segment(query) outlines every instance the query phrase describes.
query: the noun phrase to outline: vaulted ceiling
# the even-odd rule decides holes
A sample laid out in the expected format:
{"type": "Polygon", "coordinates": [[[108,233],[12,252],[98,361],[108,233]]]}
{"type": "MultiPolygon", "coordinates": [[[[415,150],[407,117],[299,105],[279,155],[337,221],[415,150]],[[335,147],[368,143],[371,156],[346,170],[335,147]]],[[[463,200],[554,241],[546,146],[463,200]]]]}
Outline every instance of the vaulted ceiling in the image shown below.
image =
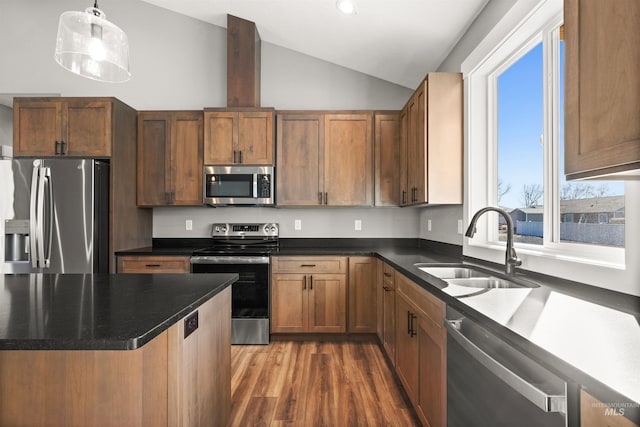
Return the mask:
{"type": "Polygon", "coordinates": [[[262,40],[413,89],[428,72],[436,70],[489,0],[355,0],[357,13],[353,15],[344,15],[336,9],[336,0],[142,0],[151,4],[219,26],[226,28],[226,15],[229,14],[255,22],[262,40]]]}

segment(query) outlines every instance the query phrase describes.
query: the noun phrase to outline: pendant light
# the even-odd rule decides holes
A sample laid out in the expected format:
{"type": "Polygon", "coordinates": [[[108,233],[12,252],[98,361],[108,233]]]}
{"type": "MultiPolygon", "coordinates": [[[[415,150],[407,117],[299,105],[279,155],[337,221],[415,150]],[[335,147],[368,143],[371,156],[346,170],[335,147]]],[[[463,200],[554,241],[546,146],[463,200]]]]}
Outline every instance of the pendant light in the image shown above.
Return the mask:
{"type": "Polygon", "coordinates": [[[54,58],[64,68],[74,73],[94,80],[106,82],[123,82],[129,80],[131,76],[129,69],[129,49],[127,36],[121,29],[106,19],[106,15],[98,7],[97,0],[95,0],[94,6],[87,8],[85,12],[73,11],[62,13],[59,20],[56,46],[54,58]]]}

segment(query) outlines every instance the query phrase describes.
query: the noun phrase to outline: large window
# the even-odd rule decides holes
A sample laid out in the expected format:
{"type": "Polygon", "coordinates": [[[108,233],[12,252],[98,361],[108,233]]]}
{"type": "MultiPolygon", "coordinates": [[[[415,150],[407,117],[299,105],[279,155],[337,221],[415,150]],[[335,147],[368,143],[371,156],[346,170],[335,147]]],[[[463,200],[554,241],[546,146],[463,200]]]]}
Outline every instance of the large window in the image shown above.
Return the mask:
{"type": "MultiPolygon", "coordinates": [[[[616,268],[625,267],[625,187],[622,182],[602,181],[566,181],[564,175],[564,56],[562,1],[546,0],[541,2],[512,29],[504,29],[505,39],[484,40],[462,65],[465,78],[467,126],[467,181],[466,216],[468,220],[480,207],[499,206],[508,211],[515,226],[515,246],[518,253],[530,265],[545,268],[551,264],[538,262],[534,258],[553,258],[559,262],[579,262],[616,268]]],[[[478,232],[472,240],[465,240],[465,254],[482,258],[499,260],[504,257],[504,241],[506,237],[506,223],[498,214],[488,213],[478,224],[478,232]]]]}
{"type": "MultiPolygon", "coordinates": [[[[490,78],[495,78],[497,95],[495,105],[497,121],[497,175],[496,194],[497,202],[509,212],[515,225],[515,242],[543,245],[545,241],[545,210],[550,214],[551,222],[546,241],[624,247],[624,187],[622,182],[567,182],[564,178],[564,45],[561,25],[534,36],[531,48],[527,45],[523,52],[504,62],[490,78]],[[545,209],[545,201],[552,204],[551,209],[545,209]],[[558,161],[553,158],[557,151],[558,161]],[[548,177],[545,186],[545,173],[548,177]]],[[[504,241],[506,236],[504,221],[499,221],[499,240],[504,241]]]]}

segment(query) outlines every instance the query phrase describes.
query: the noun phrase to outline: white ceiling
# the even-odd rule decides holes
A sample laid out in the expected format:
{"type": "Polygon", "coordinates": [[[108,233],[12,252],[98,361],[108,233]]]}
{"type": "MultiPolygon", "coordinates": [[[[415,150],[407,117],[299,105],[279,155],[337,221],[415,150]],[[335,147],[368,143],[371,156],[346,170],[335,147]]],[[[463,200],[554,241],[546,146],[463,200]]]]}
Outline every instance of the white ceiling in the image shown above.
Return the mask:
{"type": "Polygon", "coordinates": [[[336,10],[336,0],[142,0],[148,3],[226,28],[226,15],[230,14],[254,22],[263,41],[290,49],[413,89],[417,86],[426,73],[436,70],[488,0],[356,0],[357,15],[345,15],[336,10]]]}

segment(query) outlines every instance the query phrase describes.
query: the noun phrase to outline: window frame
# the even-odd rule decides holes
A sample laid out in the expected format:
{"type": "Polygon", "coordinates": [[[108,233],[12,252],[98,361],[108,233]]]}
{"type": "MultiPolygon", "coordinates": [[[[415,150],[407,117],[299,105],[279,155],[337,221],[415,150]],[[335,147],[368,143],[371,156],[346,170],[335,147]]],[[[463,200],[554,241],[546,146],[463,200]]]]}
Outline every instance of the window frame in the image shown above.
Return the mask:
{"type": "MultiPolygon", "coordinates": [[[[544,144],[544,236],[542,245],[518,243],[515,247],[525,269],[583,281],[587,283],[602,282],[607,277],[619,276],[628,281],[625,271],[629,231],[625,228],[627,249],[560,241],[560,222],[559,124],[555,119],[559,104],[559,72],[550,73],[554,77],[549,80],[550,67],[557,66],[559,59],[559,27],[563,21],[562,0],[526,1],[513,7],[462,64],[465,92],[465,206],[462,213],[466,224],[477,210],[490,205],[497,206],[497,108],[497,75],[515,62],[539,42],[543,41],[543,72],[546,77],[544,84],[543,140],[544,144]],[[551,137],[556,143],[549,144],[551,137]],[[581,266],[575,274],[577,264],[581,266]]],[[[504,262],[505,243],[498,241],[498,215],[484,215],[477,224],[477,233],[473,239],[463,238],[463,255],[500,263],[504,262]]],[[[625,195],[631,189],[625,184],[625,195]]]]}

